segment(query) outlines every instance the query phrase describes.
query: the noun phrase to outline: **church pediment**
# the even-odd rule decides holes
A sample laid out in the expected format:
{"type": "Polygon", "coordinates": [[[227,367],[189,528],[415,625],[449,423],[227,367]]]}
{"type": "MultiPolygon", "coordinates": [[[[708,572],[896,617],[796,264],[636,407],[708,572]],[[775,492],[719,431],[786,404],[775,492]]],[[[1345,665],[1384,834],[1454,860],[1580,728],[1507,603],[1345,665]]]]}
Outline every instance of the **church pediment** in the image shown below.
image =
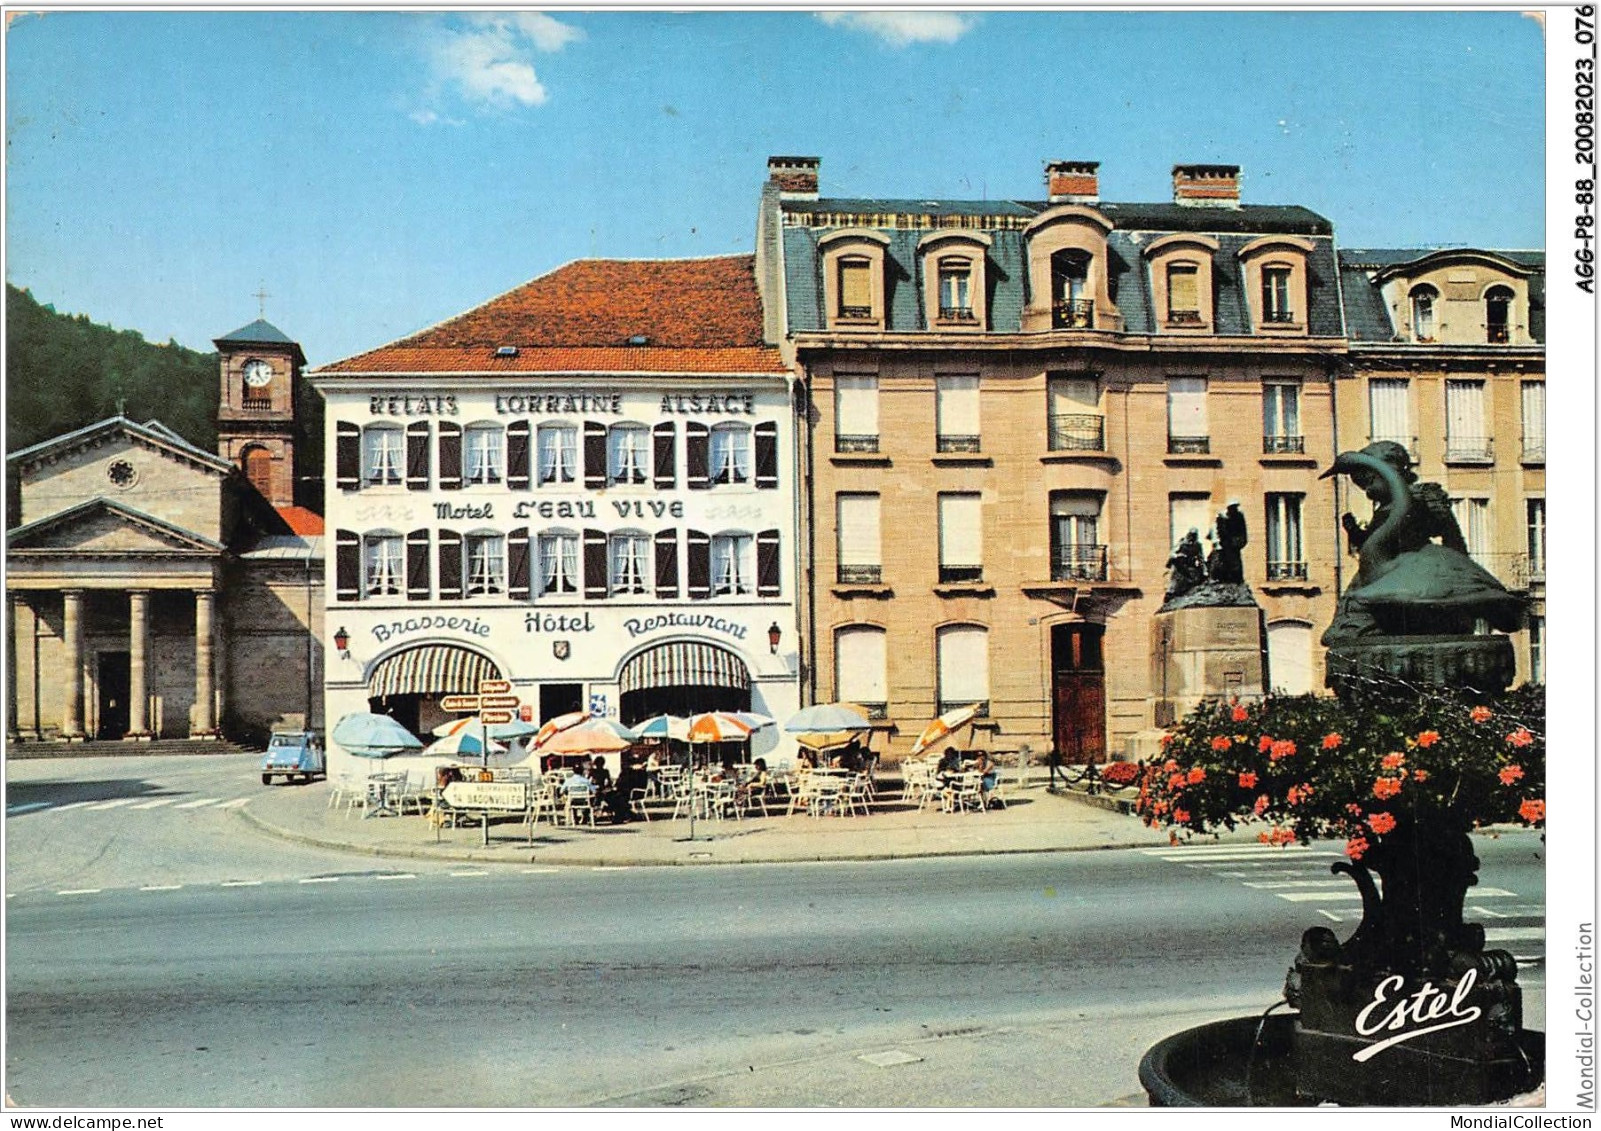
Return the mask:
{"type": "Polygon", "coordinates": [[[7,554],[45,553],[100,556],[219,555],[225,548],[210,538],[103,498],[94,499],[41,520],[18,527],[7,533],[7,554]]]}

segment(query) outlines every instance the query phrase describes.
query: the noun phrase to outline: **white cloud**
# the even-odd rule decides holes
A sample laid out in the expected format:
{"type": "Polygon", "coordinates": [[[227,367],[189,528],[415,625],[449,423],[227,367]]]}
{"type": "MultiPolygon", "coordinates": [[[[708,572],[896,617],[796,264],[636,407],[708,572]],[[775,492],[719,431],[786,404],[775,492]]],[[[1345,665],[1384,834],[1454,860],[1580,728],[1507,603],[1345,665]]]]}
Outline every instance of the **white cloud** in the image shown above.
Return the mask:
{"type": "MultiPolygon", "coordinates": [[[[582,30],[541,13],[520,12],[475,14],[451,26],[441,27],[428,48],[436,89],[452,88],[469,102],[498,107],[542,105],[547,99],[547,90],[539,78],[532,59],[535,52],[553,53],[583,35],[582,30]]],[[[425,125],[439,119],[432,110],[423,110],[412,117],[425,125]]]]}
{"type": "Polygon", "coordinates": [[[879,11],[875,12],[832,12],[818,13],[818,18],[831,26],[841,26],[875,35],[892,46],[900,47],[923,42],[954,43],[974,27],[977,21],[974,17],[951,12],[921,11],[879,11]]]}

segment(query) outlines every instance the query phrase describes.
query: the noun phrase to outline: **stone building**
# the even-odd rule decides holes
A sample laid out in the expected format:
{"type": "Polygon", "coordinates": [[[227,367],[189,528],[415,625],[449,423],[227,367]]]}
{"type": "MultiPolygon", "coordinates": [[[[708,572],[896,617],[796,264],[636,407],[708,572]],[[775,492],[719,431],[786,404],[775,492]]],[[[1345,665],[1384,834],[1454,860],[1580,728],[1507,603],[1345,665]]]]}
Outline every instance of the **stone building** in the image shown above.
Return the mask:
{"type": "MultiPolygon", "coordinates": [[[[1354,448],[1375,440],[1393,440],[1408,448],[1419,477],[1445,487],[1470,554],[1509,588],[1530,598],[1528,630],[1514,635],[1519,680],[1544,681],[1545,615],[1545,443],[1544,252],[1449,249],[1340,250],[1340,262],[1349,353],[1336,385],[1336,426],[1343,447],[1354,448]]],[[[1353,507],[1365,519],[1365,500],[1357,498],[1353,507]]],[[[1339,490],[1359,496],[1342,480],[1339,490]]],[[[1343,497],[1339,510],[1353,509],[1343,497]]]]}
{"type": "MultiPolygon", "coordinates": [[[[219,422],[219,445],[240,463],[200,449],[161,424],[113,417],[14,453],[7,459],[18,494],[20,523],[7,532],[8,735],[15,740],[214,738],[260,739],[274,726],[320,726],[321,524],[315,512],[287,503],[294,477],[292,446],[277,446],[274,466],[252,454],[267,443],[240,444],[225,415],[219,422]],[[252,467],[272,493],[265,497],[252,482],[252,467]]],[[[225,407],[232,386],[246,382],[272,400],[249,430],[257,437],[294,430],[292,390],[302,361],[298,347],[263,321],[218,341],[225,407]]]]}
{"type": "MultiPolygon", "coordinates": [[[[310,378],[326,401],[328,512],[334,543],[326,616],[337,643],[326,664],[327,715],[383,710],[420,735],[454,715],[442,709],[444,696],[475,692],[481,679],[508,680],[526,718],[539,721],[580,708],[628,724],[658,714],[745,708],[781,719],[798,708],[795,425],[790,379],[778,349],[766,344],[750,255],[701,260],[576,261],[420,334],[317,369],[310,378]]],[[[782,738],[771,727],[757,733],[753,754],[771,753],[782,738]]]]}
{"type": "Polygon", "coordinates": [[[1264,609],[1271,685],[1292,692],[1321,688],[1319,634],[1332,613],[1344,570],[1331,482],[1317,478],[1336,453],[1333,397],[1346,350],[1332,224],[1304,207],[1244,204],[1236,166],[1175,166],[1171,202],[1117,203],[1101,200],[1095,162],[1055,162],[1046,167],[1047,197],[1034,200],[837,199],[821,195],[817,158],[771,158],[761,201],[757,254],[770,334],[793,353],[811,404],[803,461],[811,486],[802,523],[811,525],[805,629],[809,696],[865,703],[902,753],[929,717],[959,703],[982,703],[993,748],[1057,746],[1068,760],[1104,759],[1153,724],[1151,616],[1163,600],[1165,567],[1175,542],[1191,527],[1205,535],[1228,503],[1238,501],[1250,527],[1244,575],[1264,609]]]}

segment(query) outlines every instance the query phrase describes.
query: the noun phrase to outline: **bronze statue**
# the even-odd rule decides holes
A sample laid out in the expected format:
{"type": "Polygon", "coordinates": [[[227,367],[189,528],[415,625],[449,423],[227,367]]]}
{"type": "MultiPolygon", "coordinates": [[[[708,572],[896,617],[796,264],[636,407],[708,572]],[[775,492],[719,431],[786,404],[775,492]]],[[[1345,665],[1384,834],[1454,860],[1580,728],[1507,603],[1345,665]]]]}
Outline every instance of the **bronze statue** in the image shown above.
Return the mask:
{"type": "Polygon", "coordinates": [[[1192,527],[1177,546],[1166,564],[1171,573],[1165,596],[1168,601],[1183,596],[1200,586],[1206,579],[1206,566],[1203,560],[1198,531],[1192,527]]]}
{"type": "Polygon", "coordinates": [[[1209,562],[1208,572],[1210,581],[1228,584],[1244,584],[1244,573],[1241,553],[1248,540],[1246,521],[1238,503],[1230,502],[1225,511],[1217,516],[1215,524],[1216,536],[1216,547],[1213,558],[1209,562]]]}

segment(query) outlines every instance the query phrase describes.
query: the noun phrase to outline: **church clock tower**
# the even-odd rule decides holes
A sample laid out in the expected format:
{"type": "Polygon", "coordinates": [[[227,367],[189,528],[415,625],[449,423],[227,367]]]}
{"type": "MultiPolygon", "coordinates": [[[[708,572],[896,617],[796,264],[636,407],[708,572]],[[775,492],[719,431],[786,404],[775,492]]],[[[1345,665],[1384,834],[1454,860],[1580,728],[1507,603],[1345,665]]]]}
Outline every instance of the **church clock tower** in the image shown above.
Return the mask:
{"type": "Polygon", "coordinates": [[[261,319],[214,340],[220,355],[221,392],[218,417],[218,454],[242,470],[251,483],[276,508],[296,503],[295,448],[300,429],[296,411],[304,356],[299,345],[269,323],[261,319]]]}

